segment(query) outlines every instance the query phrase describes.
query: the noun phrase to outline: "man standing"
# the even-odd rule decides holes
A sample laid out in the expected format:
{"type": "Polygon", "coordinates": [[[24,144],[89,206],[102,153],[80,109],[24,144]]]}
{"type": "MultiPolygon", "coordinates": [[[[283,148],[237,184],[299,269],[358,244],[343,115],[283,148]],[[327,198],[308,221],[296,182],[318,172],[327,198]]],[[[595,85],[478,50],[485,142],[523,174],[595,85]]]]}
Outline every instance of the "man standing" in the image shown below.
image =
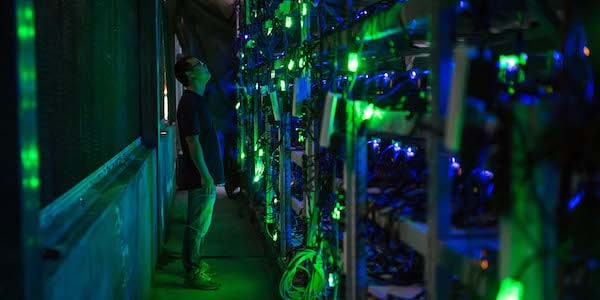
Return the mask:
{"type": "Polygon", "coordinates": [[[200,252],[207,232],[211,222],[216,195],[216,185],[224,184],[224,172],[217,133],[208,109],[207,99],[204,95],[206,84],[211,76],[205,64],[193,56],[186,56],[179,59],[175,65],[175,75],[178,81],[182,83],[185,88],[177,109],[177,122],[184,159],[183,170],[185,186],[180,188],[188,190],[188,205],[187,218],[183,244],[183,264],[186,271],[184,285],[193,288],[209,290],[219,289],[220,284],[215,281],[209,273],[210,266],[201,259],[200,252]]]}

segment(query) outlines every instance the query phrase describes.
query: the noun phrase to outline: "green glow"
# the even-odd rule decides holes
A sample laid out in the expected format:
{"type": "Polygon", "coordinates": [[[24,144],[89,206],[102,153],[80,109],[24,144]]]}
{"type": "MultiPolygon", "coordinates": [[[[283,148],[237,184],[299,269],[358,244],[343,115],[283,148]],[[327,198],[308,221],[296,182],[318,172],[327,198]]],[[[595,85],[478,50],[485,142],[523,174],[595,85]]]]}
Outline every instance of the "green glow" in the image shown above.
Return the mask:
{"type": "Polygon", "coordinates": [[[519,74],[518,82],[520,82],[520,83],[525,81],[525,73],[522,71],[520,71],[519,74]]]}
{"type": "Polygon", "coordinates": [[[303,141],[304,143],[305,139],[303,135],[299,135],[298,138],[298,142],[302,143],[303,141]]]}
{"type": "Polygon", "coordinates": [[[32,178],[24,178],[22,181],[22,183],[23,187],[31,189],[38,189],[40,184],[39,178],[35,177],[30,177],[32,178]]]}
{"type": "Polygon", "coordinates": [[[239,110],[239,109],[241,105],[241,103],[239,102],[237,103],[236,104],[235,109],[238,110],[239,110]]]}
{"type": "Polygon", "coordinates": [[[240,156],[240,157],[242,160],[246,158],[246,157],[245,153],[242,152],[240,156]]]}
{"type": "Polygon", "coordinates": [[[255,83],[255,89],[258,90],[259,88],[259,84],[257,83],[255,83]]]}
{"type": "Polygon", "coordinates": [[[258,146],[256,145],[255,144],[254,149],[255,152],[258,151],[258,146]]]}
{"type": "Polygon", "coordinates": [[[285,21],[285,27],[287,28],[291,28],[293,23],[293,21],[291,17],[290,16],[286,16],[285,21]]]}
{"type": "Polygon", "coordinates": [[[336,205],[333,210],[332,213],[332,218],[336,220],[340,220],[341,218],[341,212],[344,208],[344,206],[343,206],[338,203],[336,203],[336,205]]]}
{"type": "Polygon", "coordinates": [[[305,62],[304,58],[300,58],[299,61],[299,67],[302,68],[304,67],[305,63],[305,62]]]}
{"type": "Polygon", "coordinates": [[[522,65],[526,65],[527,59],[527,55],[525,53],[521,53],[519,57],[519,63],[522,65]]]}
{"type": "Polygon", "coordinates": [[[25,6],[22,6],[17,9],[17,20],[18,24],[17,31],[17,35],[18,39],[22,41],[29,40],[33,39],[35,37],[34,16],[33,8],[29,5],[25,6]]]}
{"type": "Polygon", "coordinates": [[[426,97],[426,93],[423,91],[422,90],[419,94],[419,96],[421,99],[425,99],[426,97]]]}
{"type": "Polygon", "coordinates": [[[500,55],[499,58],[500,68],[507,69],[505,68],[517,66],[517,64],[522,65],[526,65],[527,60],[527,56],[524,52],[519,55],[500,55]]]}
{"type": "Polygon", "coordinates": [[[276,75],[276,74],[275,70],[271,70],[271,74],[270,75],[271,79],[274,79],[276,75]]]}
{"type": "Polygon", "coordinates": [[[515,90],[512,86],[508,88],[508,92],[510,95],[514,95],[515,94],[515,90]]]}
{"type": "Polygon", "coordinates": [[[332,218],[336,220],[339,220],[341,218],[341,214],[339,210],[335,209],[334,210],[332,213],[332,218]]]}
{"type": "Polygon", "coordinates": [[[39,152],[37,147],[35,146],[30,146],[23,149],[22,148],[21,155],[22,164],[24,168],[25,169],[37,169],[39,165],[39,152]]]}
{"type": "Polygon", "coordinates": [[[288,70],[292,71],[294,68],[295,63],[293,59],[292,58],[289,62],[287,68],[288,66],[288,70]]]}
{"type": "Polygon", "coordinates": [[[329,273],[328,280],[329,287],[334,287],[335,285],[335,277],[333,273],[329,273]]]}
{"type": "Polygon", "coordinates": [[[272,21],[273,20],[268,20],[266,21],[265,22],[265,27],[267,30],[267,34],[269,35],[273,28],[272,21]]]}
{"type": "Polygon", "coordinates": [[[262,157],[264,154],[264,152],[262,148],[260,149],[259,149],[258,153],[259,157],[262,157]]]}
{"type": "Polygon", "coordinates": [[[254,183],[255,183],[259,182],[263,174],[264,170],[264,165],[261,160],[256,163],[255,169],[254,180],[253,179],[254,183]]]}
{"type": "Polygon", "coordinates": [[[523,295],[523,284],[511,278],[505,278],[502,282],[496,300],[521,300],[523,295]]]}
{"type": "Polygon", "coordinates": [[[355,72],[357,71],[359,66],[359,62],[358,60],[359,58],[357,53],[349,53],[348,58],[348,70],[351,72],[355,72]]]}
{"type": "Polygon", "coordinates": [[[372,103],[367,106],[368,107],[364,110],[363,115],[363,120],[367,120],[371,118],[373,116],[374,112],[374,105],[372,103]]]}
{"type": "Polygon", "coordinates": [[[280,90],[282,91],[286,91],[286,84],[285,80],[280,80],[280,90]]]}
{"type": "Polygon", "coordinates": [[[273,237],[273,241],[277,241],[278,237],[277,231],[276,233],[274,233],[273,237]]]}
{"type": "Polygon", "coordinates": [[[301,12],[302,16],[306,16],[308,13],[308,5],[307,3],[303,3],[302,6],[301,12]]]}
{"type": "Polygon", "coordinates": [[[35,64],[35,19],[33,6],[30,1],[17,1],[16,14],[16,28],[18,60],[16,64],[18,72],[18,97],[17,101],[18,105],[19,128],[20,128],[19,138],[21,173],[21,180],[23,195],[23,201],[27,207],[37,207],[37,201],[39,200],[38,191],[40,185],[39,172],[39,165],[40,159],[37,138],[37,117],[36,78],[37,76],[35,64]]]}

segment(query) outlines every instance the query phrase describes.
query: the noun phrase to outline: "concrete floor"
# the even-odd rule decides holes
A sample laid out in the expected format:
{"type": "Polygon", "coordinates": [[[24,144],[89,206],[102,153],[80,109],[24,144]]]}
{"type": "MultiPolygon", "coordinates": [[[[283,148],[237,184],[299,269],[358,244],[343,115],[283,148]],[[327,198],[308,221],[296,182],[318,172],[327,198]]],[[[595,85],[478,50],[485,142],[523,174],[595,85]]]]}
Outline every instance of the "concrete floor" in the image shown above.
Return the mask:
{"type": "Polygon", "coordinates": [[[206,254],[208,262],[217,274],[214,279],[222,283],[221,289],[214,291],[205,291],[184,288],[182,284],[184,271],[181,262],[181,247],[185,217],[187,192],[178,192],[170,213],[170,223],[167,240],[166,249],[159,259],[153,278],[152,300],[182,299],[257,300],[281,299],[278,295],[278,279],[273,271],[273,264],[261,242],[260,233],[255,230],[255,225],[251,223],[246,204],[240,200],[229,199],[222,188],[218,188],[213,221],[207,236],[206,254]]]}

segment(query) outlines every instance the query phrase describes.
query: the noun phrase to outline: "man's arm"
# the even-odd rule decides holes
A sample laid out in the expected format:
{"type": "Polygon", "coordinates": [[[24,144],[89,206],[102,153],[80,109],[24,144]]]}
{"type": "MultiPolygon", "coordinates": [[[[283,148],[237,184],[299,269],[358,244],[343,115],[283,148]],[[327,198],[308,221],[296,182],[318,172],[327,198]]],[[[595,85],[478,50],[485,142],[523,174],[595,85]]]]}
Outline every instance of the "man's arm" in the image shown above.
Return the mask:
{"type": "Polygon", "coordinates": [[[202,177],[203,183],[203,187],[211,190],[214,189],[214,181],[209,171],[205,161],[202,148],[199,142],[198,135],[192,136],[186,136],[185,138],[190,154],[190,156],[202,177]]]}

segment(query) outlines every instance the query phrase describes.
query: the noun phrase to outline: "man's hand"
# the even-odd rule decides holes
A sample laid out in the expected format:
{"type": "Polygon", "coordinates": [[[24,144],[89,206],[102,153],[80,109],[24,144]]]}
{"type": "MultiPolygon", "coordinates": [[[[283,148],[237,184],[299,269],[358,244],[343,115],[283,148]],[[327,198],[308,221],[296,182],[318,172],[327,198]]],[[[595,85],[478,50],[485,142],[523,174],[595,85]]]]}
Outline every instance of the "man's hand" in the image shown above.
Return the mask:
{"type": "Polygon", "coordinates": [[[211,176],[204,176],[206,177],[202,177],[202,190],[207,194],[211,194],[215,192],[216,191],[216,187],[215,186],[214,181],[211,176]]]}

